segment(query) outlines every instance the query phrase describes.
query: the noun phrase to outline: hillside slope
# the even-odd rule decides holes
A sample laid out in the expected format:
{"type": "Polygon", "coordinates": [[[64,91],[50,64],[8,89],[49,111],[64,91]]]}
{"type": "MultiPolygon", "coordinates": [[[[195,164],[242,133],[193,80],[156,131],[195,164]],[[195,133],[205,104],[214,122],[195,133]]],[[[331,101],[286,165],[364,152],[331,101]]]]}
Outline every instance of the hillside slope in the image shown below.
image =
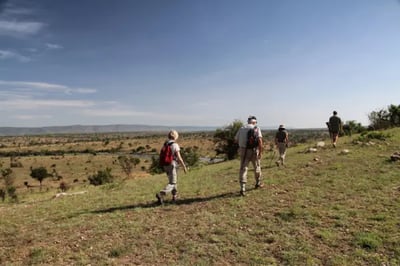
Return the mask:
{"type": "MultiPolygon", "coordinates": [[[[393,136],[385,140],[373,140],[364,143],[352,144],[358,136],[341,138],[337,149],[327,146],[314,153],[305,153],[307,149],[317,142],[289,148],[286,167],[277,168],[273,162],[276,157],[273,152],[266,152],[262,162],[263,175],[266,187],[258,190],[250,190],[247,197],[240,197],[238,191],[238,160],[213,165],[191,170],[186,176],[182,173],[179,180],[180,198],[176,204],[155,205],[154,194],[166,184],[166,177],[162,175],[99,187],[82,187],[86,193],[56,198],[49,192],[31,195],[15,205],[0,204],[0,265],[155,265],[161,263],[169,265],[394,265],[400,265],[400,162],[390,162],[389,157],[395,151],[400,151],[400,129],[384,132],[393,136]],[[349,153],[343,154],[342,149],[348,149],[349,153]]],[[[255,184],[250,177],[249,188],[255,184]]]]}

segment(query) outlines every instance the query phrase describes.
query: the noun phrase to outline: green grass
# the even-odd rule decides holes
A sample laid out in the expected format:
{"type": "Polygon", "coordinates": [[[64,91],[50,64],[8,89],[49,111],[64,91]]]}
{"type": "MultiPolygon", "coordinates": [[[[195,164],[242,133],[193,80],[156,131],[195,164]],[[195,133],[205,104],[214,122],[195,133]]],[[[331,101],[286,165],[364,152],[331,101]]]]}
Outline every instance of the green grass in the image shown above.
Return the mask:
{"type": "MultiPolygon", "coordinates": [[[[266,153],[262,162],[263,177],[267,187],[257,190],[250,189],[246,198],[239,197],[238,160],[193,169],[187,174],[180,173],[178,184],[180,197],[176,204],[167,202],[163,207],[155,205],[155,195],[167,182],[165,175],[160,175],[97,187],[82,185],[68,192],[88,191],[84,194],[54,198],[55,190],[31,193],[21,196],[18,204],[0,203],[0,265],[154,265],[158,264],[175,265],[400,265],[400,163],[387,160],[393,152],[400,150],[400,129],[387,131],[393,136],[385,140],[374,140],[374,145],[352,144],[356,137],[339,139],[338,148],[325,147],[314,153],[303,153],[315,143],[289,148],[286,167],[277,168],[271,159],[272,153],[266,153]],[[349,154],[341,154],[341,149],[349,149],[349,154]]],[[[251,171],[248,187],[255,185],[251,171]]]]}

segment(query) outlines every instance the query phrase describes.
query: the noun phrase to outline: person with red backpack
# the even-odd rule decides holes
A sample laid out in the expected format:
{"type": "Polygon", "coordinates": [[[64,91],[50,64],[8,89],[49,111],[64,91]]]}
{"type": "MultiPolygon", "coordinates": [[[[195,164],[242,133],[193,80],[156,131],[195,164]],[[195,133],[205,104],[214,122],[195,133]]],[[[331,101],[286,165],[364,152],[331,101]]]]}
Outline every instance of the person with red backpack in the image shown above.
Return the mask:
{"type": "Polygon", "coordinates": [[[172,193],[172,200],[175,201],[177,197],[177,191],[178,165],[182,166],[185,173],[188,171],[180,153],[180,147],[176,141],[179,136],[178,132],[175,130],[171,130],[168,134],[168,140],[164,144],[160,152],[160,157],[159,159],[160,165],[166,173],[168,177],[168,182],[167,186],[158,193],[156,195],[157,200],[159,204],[163,204],[164,200],[164,196],[168,193],[172,193]]]}
{"type": "Polygon", "coordinates": [[[262,134],[260,129],[257,125],[257,120],[255,116],[249,116],[247,124],[239,129],[235,137],[235,142],[239,144],[240,166],[239,178],[240,184],[240,195],[245,196],[246,187],[247,179],[248,165],[251,161],[254,169],[255,178],[256,182],[255,189],[260,188],[264,186],[262,183],[261,168],[260,161],[261,163],[262,149],[263,143],[262,138],[262,134]]]}

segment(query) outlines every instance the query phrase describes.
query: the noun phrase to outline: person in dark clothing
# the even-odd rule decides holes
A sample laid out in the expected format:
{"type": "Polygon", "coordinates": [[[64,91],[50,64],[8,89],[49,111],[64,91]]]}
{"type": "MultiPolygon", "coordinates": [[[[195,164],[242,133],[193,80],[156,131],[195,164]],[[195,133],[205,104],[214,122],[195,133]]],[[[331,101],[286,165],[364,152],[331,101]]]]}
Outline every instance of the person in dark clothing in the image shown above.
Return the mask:
{"type": "Polygon", "coordinates": [[[280,125],[276,134],[275,139],[275,143],[278,149],[279,153],[279,157],[276,163],[277,166],[284,165],[285,162],[286,150],[288,146],[289,139],[288,138],[288,133],[285,128],[284,125],[280,125]]]}
{"type": "Polygon", "coordinates": [[[332,142],[333,147],[336,147],[339,135],[339,134],[342,130],[342,123],[341,118],[337,116],[337,112],[335,111],[333,111],[333,116],[332,116],[329,118],[329,122],[327,123],[329,130],[332,142]]]}

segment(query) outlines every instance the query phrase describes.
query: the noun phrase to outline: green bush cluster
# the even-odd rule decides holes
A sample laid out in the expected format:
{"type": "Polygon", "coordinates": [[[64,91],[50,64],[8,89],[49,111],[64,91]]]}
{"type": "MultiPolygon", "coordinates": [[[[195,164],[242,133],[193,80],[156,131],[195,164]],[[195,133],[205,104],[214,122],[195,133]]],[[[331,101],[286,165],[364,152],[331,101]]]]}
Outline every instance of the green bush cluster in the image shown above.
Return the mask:
{"type": "Polygon", "coordinates": [[[376,131],[373,131],[369,132],[364,132],[360,134],[360,135],[355,141],[367,142],[371,140],[379,140],[384,141],[391,137],[392,136],[388,133],[380,132],[376,131]]]}
{"type": "Polygon", "coordinates": [[[3,202],[4,202],[7,196],[13,201],[16,202],[18,199],[16,192],[16,188],[14,185],[14,180],[13,171],[9,168],[5,168],[7,169],[1,169],[1,174],[0,179],[4,180],[3,181],[3,186],[0,187],[0,197],[3,202]]]}
{"type": "Polygon", "coordinates": [[[96,186],[101,185],[108,183],[112,183],[114,180],[114,178],[112,174],[111,173],[112,168],[107,168],[104,170],[100,170],[95,174],[91,176],[88,177],[89,183],[96,186]]]}

